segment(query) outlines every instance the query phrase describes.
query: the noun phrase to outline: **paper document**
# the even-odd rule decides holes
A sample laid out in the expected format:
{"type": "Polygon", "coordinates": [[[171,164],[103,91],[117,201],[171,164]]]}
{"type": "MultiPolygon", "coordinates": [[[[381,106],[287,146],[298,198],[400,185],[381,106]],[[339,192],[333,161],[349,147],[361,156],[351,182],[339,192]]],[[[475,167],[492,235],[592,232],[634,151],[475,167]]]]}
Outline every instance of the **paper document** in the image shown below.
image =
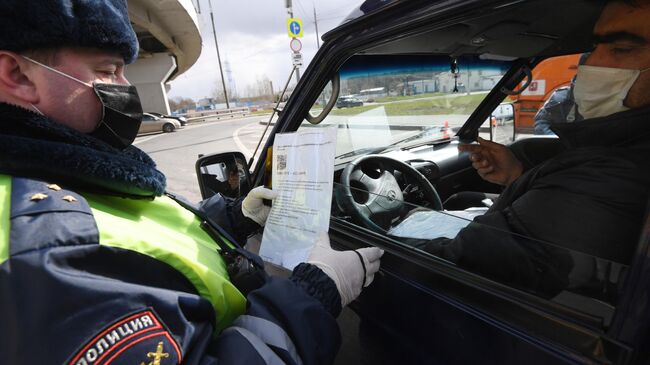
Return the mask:
{"type": "Polygon", "coordinates": [[[335,127],[311,128],[304,131],[276,135],[273,147],[273,163],[272,174],[273,190],[278,192],[279,196],[274,201],[265,227],[259,255],[266,261],[291,269],[308,258],[313,246],[320,234],[328,231],[329,225],[333,185],[334,162],[337,130],[336,126],[335,127]]]}
{"type": "Polygon", "coordinates": [[[488,208],[478,210],[452,211],[439,212],[437,211],[429,211],[417,212],[409,216],[395,227],[391,228],[388,232],[389,235],[400,237],[422,239],[432,239],[440,237],[446,237],[452,239],[458,234],[460,230],[467,226],[475,216],[483,214],[488,208]]]}

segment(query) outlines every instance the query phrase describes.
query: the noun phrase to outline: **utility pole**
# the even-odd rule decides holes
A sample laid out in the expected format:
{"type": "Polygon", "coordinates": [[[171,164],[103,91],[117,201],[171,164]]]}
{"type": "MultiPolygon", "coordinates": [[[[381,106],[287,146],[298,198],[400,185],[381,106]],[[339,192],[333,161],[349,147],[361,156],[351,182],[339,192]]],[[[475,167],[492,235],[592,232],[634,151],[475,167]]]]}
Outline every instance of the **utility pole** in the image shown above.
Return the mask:
{"type": "Polygon", "coordinates": [[[220,55],[217,38],[214,20],[212,5],[211,0],[208,1],[210,8],[210,15],[213,33],[216,50],[221,79],[226,103],[227,109],[230,109],[228,96],[228,92],[226,86],[225,80],[222,67],[220,55]]]}
{"type": "Polygon", "coordinates": [[[318,29],[317,16],[315,7],[315,3],[313,6],[313,11],[315,28],[317,43],[317,49],[321,48],[320,47],[320,42],[318,29]]]}
{"type": "MultiPolygon", "coordinates": [[[[287,9],[290,18],[294,18],[292,4],[292,0],[285,0],[285,5],[287,9]]],[[[300,77],[300,72],[298,67],[296,67],[296,85],[299,81],[300,77]]]]}

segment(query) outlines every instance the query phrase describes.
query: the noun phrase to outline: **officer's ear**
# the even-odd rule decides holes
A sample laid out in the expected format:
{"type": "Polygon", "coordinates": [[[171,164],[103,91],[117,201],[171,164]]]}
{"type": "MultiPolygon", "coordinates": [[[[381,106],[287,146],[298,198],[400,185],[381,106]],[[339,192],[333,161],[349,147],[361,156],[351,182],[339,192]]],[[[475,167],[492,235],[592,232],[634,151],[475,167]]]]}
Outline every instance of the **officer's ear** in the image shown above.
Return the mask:
{"type": "Polygon", "coordinates": [[[34,104],[39,102],[39,95],[36,85],[33,81],[35,73],[35,67],[21,56],[15,53],[8,51],[0,50],[0,98],[8,99],[4,101],[15,102],[30,103],[34,104]]]}

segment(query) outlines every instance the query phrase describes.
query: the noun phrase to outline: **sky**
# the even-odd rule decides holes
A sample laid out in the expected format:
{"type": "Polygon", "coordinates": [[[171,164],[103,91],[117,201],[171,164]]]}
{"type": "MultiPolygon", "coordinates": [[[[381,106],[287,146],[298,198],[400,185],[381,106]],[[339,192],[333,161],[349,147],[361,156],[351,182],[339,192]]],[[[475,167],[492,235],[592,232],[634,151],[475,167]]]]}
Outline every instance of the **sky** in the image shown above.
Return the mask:
{"type": "MultiPolygon", "coordinates": [[[[220,78],[216,52],[210,19],[210,1],[213,9],[216,30],[222,62],[228,61],[235,86],[239,95],[246,94],[247,85],[254,85],[258,79],[267,77],[272,81],[276,93],[285,84],[292,67],[291,54],[289,43],[291,39],[287,33],[286,21],[289,16],[286,9],[284,0],[193,0],[194,4],[200,3],[199,25],[202,34],[203,46],[201,56],[189,70],[170,82],[171,88],[168,94],[169,98],[186,97],[196,100],[211,96],[220,83],[220,78]]],[[[314,6],[317,14],[319,36],[339,25],[350,12],[361,4],[363,0],[293,0],[294,17],[302,19],[304,32],[304,36],[300,39],[302,43],[303,71],[317,51],[317,42],[314,21],[314,6]]],[[[224,68],[224,78],[228,77],[224,68]]]]}

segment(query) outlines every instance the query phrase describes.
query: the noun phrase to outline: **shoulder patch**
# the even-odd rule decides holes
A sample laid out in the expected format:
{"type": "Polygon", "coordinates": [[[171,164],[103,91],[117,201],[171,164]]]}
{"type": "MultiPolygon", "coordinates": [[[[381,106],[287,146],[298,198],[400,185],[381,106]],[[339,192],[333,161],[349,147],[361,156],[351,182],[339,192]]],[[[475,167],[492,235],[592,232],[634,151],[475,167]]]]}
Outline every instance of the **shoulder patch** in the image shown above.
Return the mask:
{"type": "Polygon", "coordinates": [[[151,308],[130,314],[117,320],[105,328],[84,345],[66,364],[71,365],[97,365],[120,364],[151,365],[165,365],[180,364],[182,360],[182,354],[179,346],[163,323],[151,308]]]}

